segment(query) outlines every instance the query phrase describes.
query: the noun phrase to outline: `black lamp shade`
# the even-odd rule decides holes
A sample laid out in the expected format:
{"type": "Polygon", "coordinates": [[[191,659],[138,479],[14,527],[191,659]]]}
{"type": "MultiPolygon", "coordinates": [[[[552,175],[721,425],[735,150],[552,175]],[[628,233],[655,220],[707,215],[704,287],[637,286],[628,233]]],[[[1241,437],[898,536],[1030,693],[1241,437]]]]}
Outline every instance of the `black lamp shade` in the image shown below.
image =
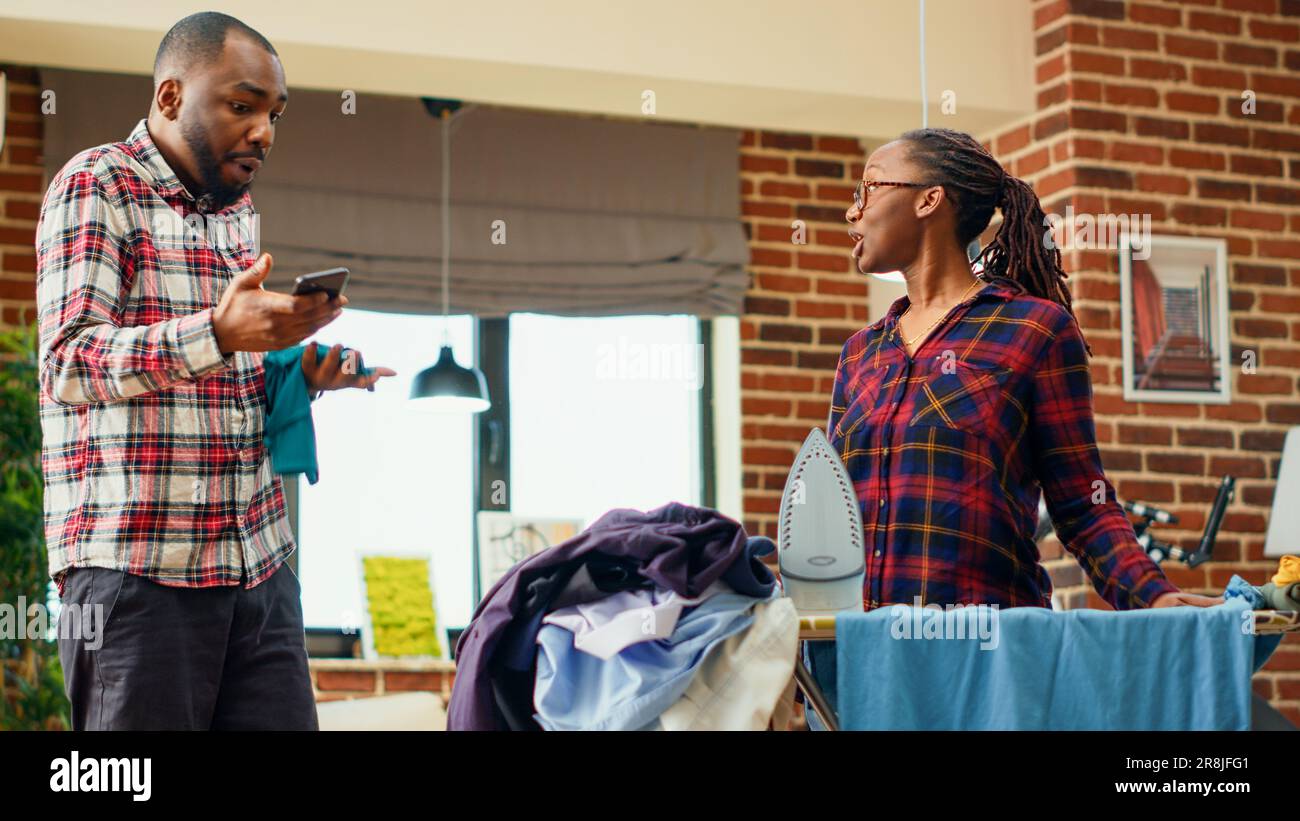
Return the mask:
{"type": "Polygon", "coordinates": [[[410,396],[411,400],[424,400],[431,408],[475,412],[487,410],[491,405],[485,377],[480,370],[461,367],[455,360],[452,349],[449,345],[443,345],[436,364],[418,373],[413,381],[410,396]]]}

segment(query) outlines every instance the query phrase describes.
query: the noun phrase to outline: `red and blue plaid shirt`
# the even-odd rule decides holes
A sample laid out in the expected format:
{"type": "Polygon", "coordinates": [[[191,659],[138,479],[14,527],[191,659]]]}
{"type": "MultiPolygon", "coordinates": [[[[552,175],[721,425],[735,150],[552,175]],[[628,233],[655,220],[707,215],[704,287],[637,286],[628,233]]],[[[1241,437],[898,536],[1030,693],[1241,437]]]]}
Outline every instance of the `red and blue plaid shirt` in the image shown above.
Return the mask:
{"type": "Polygon", "coordinates": [[[212,310],[229,281],[256,258],[256,219],[248,193],[220,212],[189,193],[163,158],[141,119],[126,141],[94,147],[78,154],[54,177],[44,199],[37,231],[37,282],[46,535],[50,573],[62,591],[65,571],[72,566],[95,566],[125,571],[170,586],[258,585],[295,549],[279,478],[272,473],[263,442],[266,401],[261,353],[221,354],[212,328],[212,310]]]}
{"type": "Polygon", "coordinates": [[[1161,594],[1177,590],[1142,549],[1103,470],[1095,440],[1090,376],[1082,335],[1072,315],[1059,304],[1029,295],[1019,283],[999,276],[953,308],[910,358],[901,341],[898,320],[910,300],[901,296],[882,319],[853,335],[845,344],[835,378],[827,433],[853,480],[862,512],[866,550],[865,605],[868,609],[893,604],[985,604],[1050,607],[1052,586],[1033,539],[1041,490],[1062,544],[1081,564],[1100,595],[1117,610],[1147,607],[1161,594]]]}

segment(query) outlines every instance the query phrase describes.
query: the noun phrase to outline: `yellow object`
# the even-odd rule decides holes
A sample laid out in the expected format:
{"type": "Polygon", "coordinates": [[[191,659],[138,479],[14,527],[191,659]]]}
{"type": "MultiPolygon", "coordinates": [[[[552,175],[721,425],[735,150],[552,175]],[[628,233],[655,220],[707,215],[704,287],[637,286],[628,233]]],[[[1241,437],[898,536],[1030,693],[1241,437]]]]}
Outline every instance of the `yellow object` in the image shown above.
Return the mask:
{"type": "Polygon", "coordinates": [[[1298,582],[1300,582],[1300,556],[1288,555],[1281,558],[1277,574],[1271,579],[1275,585],[1282,586],[1298,582]]]}
{"type": "Polygon", "coordinates": [[[368,556],[363,558],[363,569],[375,652],[381,656],[429,656],[441,658],[442,650],[436,627],[436,614],[431,586],[428,560],[397,557],[368,556]]]}

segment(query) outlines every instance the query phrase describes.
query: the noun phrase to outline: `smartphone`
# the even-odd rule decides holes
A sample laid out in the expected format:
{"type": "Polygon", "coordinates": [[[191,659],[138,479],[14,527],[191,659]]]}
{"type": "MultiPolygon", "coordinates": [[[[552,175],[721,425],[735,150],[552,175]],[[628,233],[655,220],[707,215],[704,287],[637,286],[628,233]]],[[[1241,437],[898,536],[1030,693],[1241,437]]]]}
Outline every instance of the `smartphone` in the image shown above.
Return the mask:
{"type": "Polygon", "coordinates": [[[332,300],[343,292],[349,276],[349,272],[347,268],[340,267],[302,275],[296,278],[292,295],[302,295],[322,291],[326,292],[332,300]]]}

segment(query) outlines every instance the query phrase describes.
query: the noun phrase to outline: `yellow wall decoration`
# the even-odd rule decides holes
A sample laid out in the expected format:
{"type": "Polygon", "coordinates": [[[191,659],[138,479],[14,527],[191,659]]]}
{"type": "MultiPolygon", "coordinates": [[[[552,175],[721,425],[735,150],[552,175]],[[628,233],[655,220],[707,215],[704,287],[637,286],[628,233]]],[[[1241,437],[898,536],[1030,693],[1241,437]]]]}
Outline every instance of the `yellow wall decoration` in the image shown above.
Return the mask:
{"type": "Polygon", "coordinates": [[[367,607],[375,653],[380,656],[423,656],[442,657],[442,648],[436,623],[436,612],[430,578],[430,568],[428,559],[388,556],[364,556],[362,560],[367,607]]]}

